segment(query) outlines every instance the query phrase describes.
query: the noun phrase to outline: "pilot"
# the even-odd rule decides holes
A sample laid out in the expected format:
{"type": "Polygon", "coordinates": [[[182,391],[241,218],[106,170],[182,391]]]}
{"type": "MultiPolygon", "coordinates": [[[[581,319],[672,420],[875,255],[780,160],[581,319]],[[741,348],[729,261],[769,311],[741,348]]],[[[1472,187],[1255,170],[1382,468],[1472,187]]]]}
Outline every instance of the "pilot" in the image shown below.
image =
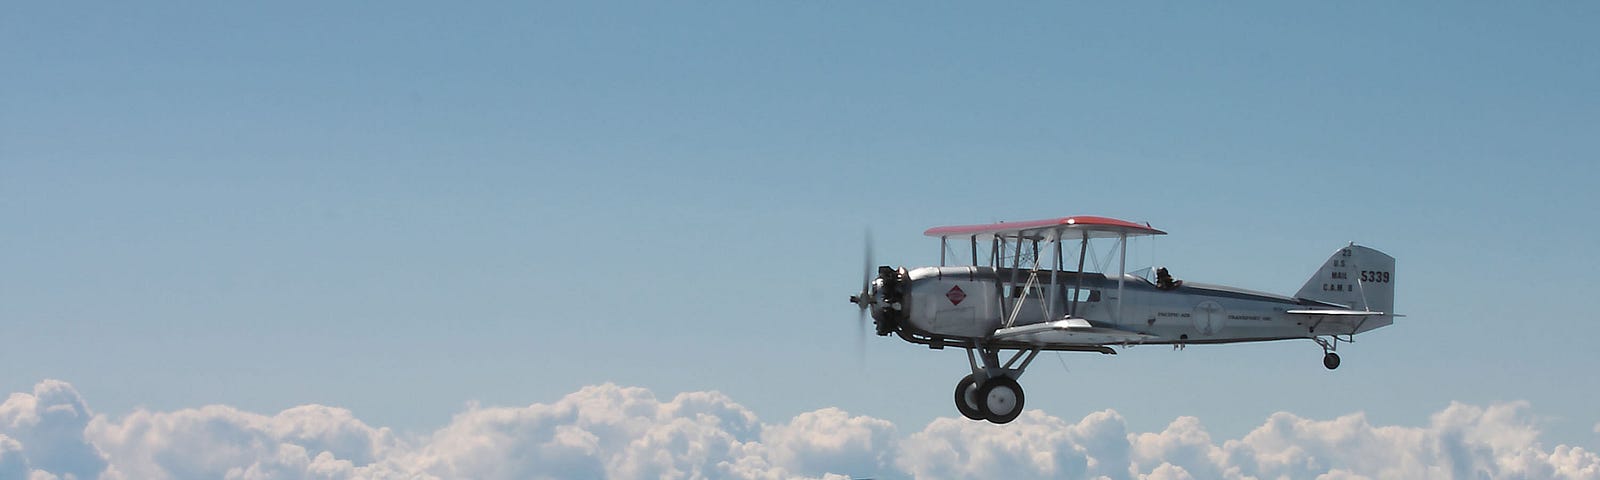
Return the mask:
{"type": "Polygon", "coordinates": [[[1157,276],[1157,288],[1163,290],[1170,290],[1175,289],[1183,282],[1179,281],[1175,281],[1168,271],[1166,267],[1159,267],[1156,272],[1157,276]]]}

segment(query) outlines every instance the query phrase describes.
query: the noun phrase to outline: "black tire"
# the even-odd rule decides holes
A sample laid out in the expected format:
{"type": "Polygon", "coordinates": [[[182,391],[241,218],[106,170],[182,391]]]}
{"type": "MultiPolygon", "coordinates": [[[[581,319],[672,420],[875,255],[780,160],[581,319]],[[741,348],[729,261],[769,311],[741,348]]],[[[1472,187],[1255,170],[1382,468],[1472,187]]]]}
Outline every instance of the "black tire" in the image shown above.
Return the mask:
{"type": "Polygon", "coordinates": [[[975,396],[985,414],[985,419],[996,424],[1004,424],[1010,422],[1019,416],[1023,409],[1025,402],[1025,398],[1022,388],[1014,379],[1002,376],[989,379],[979,386],[975,396]],[[996,409],[1004,411],[996,414],[996,409]]]}
{"type": "Polygon", "coordinates": [[[959,412],[965,417],[972,420],[986,420],[987,414],[979,408],[981,406],[974,403],[969,403],[969,394],[974,400],[976,397],[976,391],[982,386],[978,384],[977,375],[969,374],[958,382],[954,394],[954,398],[956,406],[959,412]]]}
{"type": "Polygon", "coordinates": [[[1325,368],[1332,370],[1337,369],[1340,364],[1340,357],[1335,353],[1330,352],[1324,355],[1323,362],[1325,368]]]}

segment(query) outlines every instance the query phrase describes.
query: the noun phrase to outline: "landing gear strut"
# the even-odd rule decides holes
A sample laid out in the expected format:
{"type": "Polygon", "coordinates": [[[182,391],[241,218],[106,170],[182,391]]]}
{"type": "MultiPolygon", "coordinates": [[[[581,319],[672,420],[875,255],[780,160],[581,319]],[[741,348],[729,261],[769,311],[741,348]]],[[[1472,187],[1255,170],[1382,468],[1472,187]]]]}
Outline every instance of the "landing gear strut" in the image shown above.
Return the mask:
{"type": "Polygon", "coordinates": [[[1016,380],[1037,355],[1039,350],[1020,350],[1002,366],[998,359],[998,350],[981,348],[976,356],[973,348],[968,348],[969,363],[974,371],[958,382],[954,394],[957,409],[965,417],[974,420],[984,420],[998,424],[1009,423],[1019,416],[1025,404],[1025,394],[1016,380]]]}

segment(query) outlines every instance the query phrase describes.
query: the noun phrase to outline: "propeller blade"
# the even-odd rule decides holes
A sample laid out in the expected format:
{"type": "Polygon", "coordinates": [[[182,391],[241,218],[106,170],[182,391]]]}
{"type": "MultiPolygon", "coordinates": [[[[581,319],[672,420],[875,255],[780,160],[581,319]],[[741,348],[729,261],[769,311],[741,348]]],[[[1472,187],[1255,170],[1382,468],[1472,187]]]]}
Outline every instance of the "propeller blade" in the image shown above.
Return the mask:
{"type": "Polygon", "coordinates": [[[865,362],[865,346],[867,330],[866,316],[867,312],[864,308],[858,311],[858,326],[856,338],[856,343],[858,367],[864,366],[865,362]]]}
{"type": "Polygon", "coordinates": [[[862,285],[863,299],[870,293],[870,285],[872,280],[875,267],[874,260],[871,229],[864,230],[863,243],[863,256],[862,285]]]}
{"type": "Polygon", "coordinates": [[[873,262],[873,243],[871,230],[867,228],[864,232],[863,241],[863,263],[862,286],[858,306],[858,325],[856,342],[858,362],[858,367],[865,365],[865,349],[867,330],[867,316],[872,298],[871,285],[875,266],[873,262]]]}

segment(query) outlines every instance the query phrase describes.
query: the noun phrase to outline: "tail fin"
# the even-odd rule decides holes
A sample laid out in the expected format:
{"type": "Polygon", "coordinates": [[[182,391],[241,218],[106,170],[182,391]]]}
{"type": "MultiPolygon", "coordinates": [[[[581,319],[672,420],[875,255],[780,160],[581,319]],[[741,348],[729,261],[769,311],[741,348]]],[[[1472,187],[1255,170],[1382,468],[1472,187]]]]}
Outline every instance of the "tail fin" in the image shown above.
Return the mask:
{"type": "Polygon", "coordinates": [[[1341,305],[1353,310],[1381,312],[1392,317],[1394,304],[1395,258],[1377,250],[1352,243],[1335,252],[1296,294],[1297,298],[1341,305]]]}

